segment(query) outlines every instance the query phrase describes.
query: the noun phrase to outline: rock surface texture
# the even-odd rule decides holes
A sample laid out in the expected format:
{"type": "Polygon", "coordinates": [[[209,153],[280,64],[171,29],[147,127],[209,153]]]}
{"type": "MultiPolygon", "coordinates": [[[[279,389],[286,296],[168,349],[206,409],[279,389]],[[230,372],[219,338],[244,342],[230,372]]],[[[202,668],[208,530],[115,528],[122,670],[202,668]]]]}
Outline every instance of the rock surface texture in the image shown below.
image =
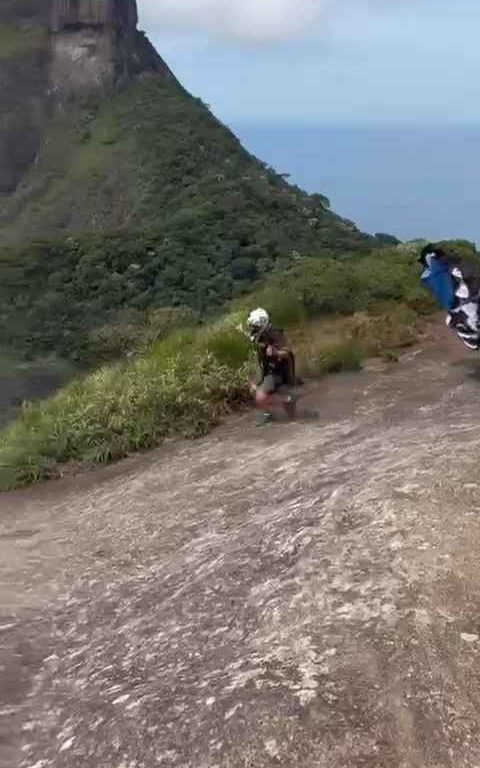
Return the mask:
{"type": "Polygon", "coordinates": [[[96,91],[107,93],[116,87],[145,72],[160,72],[168,75],[169,71],[165,64],[137,27],[138,21],[136,0],[52,0],[50,24],[51,58],[49,81],[55,100],[62,103],[67,99],[77,99],[96,91]]]}
{"type": "Polygon", "coordinates": [[[256,431],[250,414],[233,421],[205,440],[172,447],[94,475],[0,498],[0,768],[331,768],[477,768],[480,764],[480,593],[478,577],[480,487],[478,479],[478,370],[448,365],[443,354],[410,354],[397,365],[334,379],[312,394],[323,415],[319,422],[282,425],[256,431]]]}

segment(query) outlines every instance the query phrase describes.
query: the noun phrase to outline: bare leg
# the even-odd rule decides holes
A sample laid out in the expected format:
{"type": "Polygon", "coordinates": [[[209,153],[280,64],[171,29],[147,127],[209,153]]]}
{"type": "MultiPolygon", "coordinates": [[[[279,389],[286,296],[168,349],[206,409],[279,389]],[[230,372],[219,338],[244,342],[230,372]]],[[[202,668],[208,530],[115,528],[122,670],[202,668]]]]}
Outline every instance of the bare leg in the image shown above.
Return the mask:
{"type": "Polygon", "coordinates": [[[258,411],[271,414],[273,410],[279,410],[283,408],[292,419],[295,415],[295,398],[287,394],[271,393],[267,393],[257,388],[255,393],[256,399],[256,407],[258,411]]]}
{"type": "Polygon", "coordinates": [[[257,410],[262,412],[271,413],[274,406],[274,395],[265,392],[258,388],[256,389],[255,398],[256,406],[257,410]]]}

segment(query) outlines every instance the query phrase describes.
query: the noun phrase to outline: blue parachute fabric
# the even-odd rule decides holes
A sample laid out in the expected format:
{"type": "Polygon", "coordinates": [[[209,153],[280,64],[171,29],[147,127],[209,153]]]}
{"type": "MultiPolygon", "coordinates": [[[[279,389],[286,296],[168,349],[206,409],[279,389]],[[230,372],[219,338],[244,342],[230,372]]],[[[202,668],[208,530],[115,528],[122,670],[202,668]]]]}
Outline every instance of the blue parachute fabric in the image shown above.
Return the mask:
{"type": "Polygon", "coordinates": [[[455,305],[455,288],[451,273],[451,269],[448,264],[436,258],[430,258],[424,271],[421,278],[422,282],[425,286],[432,294],[442,308],[448,311],[455,305]]]}

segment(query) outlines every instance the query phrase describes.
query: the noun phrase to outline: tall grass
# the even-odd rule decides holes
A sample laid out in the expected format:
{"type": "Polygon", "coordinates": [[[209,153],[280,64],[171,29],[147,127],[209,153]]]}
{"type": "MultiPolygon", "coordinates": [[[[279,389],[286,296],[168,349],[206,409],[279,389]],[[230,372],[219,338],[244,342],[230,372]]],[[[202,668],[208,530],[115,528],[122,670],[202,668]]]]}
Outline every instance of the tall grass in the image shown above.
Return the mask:
{"type": "Polygon", "coordinates": [[[59,464],[71,461],[102,463],[123,457],[130,452],[151,447],[173,434],[194,437],[204,434],[229,410],[248,399],[249,348],[238,331],[227,331],[222,339],[218,334],[205,335],[200,331],[174,333],[167,341],[156,344],[147,354],[127,363],[103,368],[83,379],[72,383],[50,400],[26,407],[16,422],[5,429],[0,435],[0,487],[5,489],[58,474],[59,464]]]}
{"type": "Polygon", "coordinates": [[[311,375],[360,367],[363,357],[374,354],[388,354],[390,350],[412,343],[416,333],[416,302],[426,299],[417,291],[417,276],[412,267],[412,254],[390,253],[378,263],[375,259],[339,264],[302,260],[284,275],[274,275],[269,286],[233,305],[230,314],[207,327],[182,328],[155,342],[145,351],[123,363],[103,367],[86,378],[74,382],[50,400],[26,407],[16,422],[0,433],[0,488],[4,489],[61,474],[61,467],[67,462],[101,463],[121,458],[130,452],[152,447],[171,435],[196,436],[205,434],[228,411],[249,399],[248,379],[253,365],[250,341],[235,327],[244,319],[247,308],[260,304],[270,309],[274,321],[286,327],[292,338],[301,370],[311,375]]]}

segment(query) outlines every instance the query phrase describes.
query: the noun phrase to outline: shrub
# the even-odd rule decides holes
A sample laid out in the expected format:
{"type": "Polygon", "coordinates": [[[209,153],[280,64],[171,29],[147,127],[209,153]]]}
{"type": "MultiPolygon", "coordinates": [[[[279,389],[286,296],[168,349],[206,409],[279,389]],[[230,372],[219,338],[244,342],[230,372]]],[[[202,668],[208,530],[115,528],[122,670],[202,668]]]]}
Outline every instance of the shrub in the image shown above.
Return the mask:
{"type": "Polygon", "coordinates": [[[251,356],[252,347],[248,339],[241,333],[234,329],[218,328],[207,333],[203,342],[204,347],[207,353],[213,355],[218,362],[236,371],[244,366],[249,360],[251,356]]]}
{"type": "Polygon", "coordinates": [[[187,308],[165,308],[146,312],[131,309],[122,311],[116,314],[110,323],[95,329],[89,334],[89,342],[90,352],[86,351],[84,355],[86,359],[91,359],[96,362],[106,362],[121,358],[146,349],[155,342],[166,337],[171,331],[198,322],[195,314],[187,308]]]}
{"type": "Polygon", "coordinates": [[[233,309],[240,322],[245,320],[246,315],[253,309],[261,306],[269,312],[273,323],[283,328],[287,328],[305,321],[307,317],[307,312],[301,294],[295,290],[295,285],[291,290],[278,284],[275,278],[270,285],[257,291],[246,298],[233,302],[233,309]]]}
{"type": "Polygon", "coordinates": [[[363,355],[360,346],[356,344],[353,340],[347,338],[345,339],[330,339],[311,347],[307,356],[300,358],[298,367],[300,372],[305,375],[315,376],[322,375],[326,373],[338,373],[342,371],[352,371],[361,369],[363,355]]]}

